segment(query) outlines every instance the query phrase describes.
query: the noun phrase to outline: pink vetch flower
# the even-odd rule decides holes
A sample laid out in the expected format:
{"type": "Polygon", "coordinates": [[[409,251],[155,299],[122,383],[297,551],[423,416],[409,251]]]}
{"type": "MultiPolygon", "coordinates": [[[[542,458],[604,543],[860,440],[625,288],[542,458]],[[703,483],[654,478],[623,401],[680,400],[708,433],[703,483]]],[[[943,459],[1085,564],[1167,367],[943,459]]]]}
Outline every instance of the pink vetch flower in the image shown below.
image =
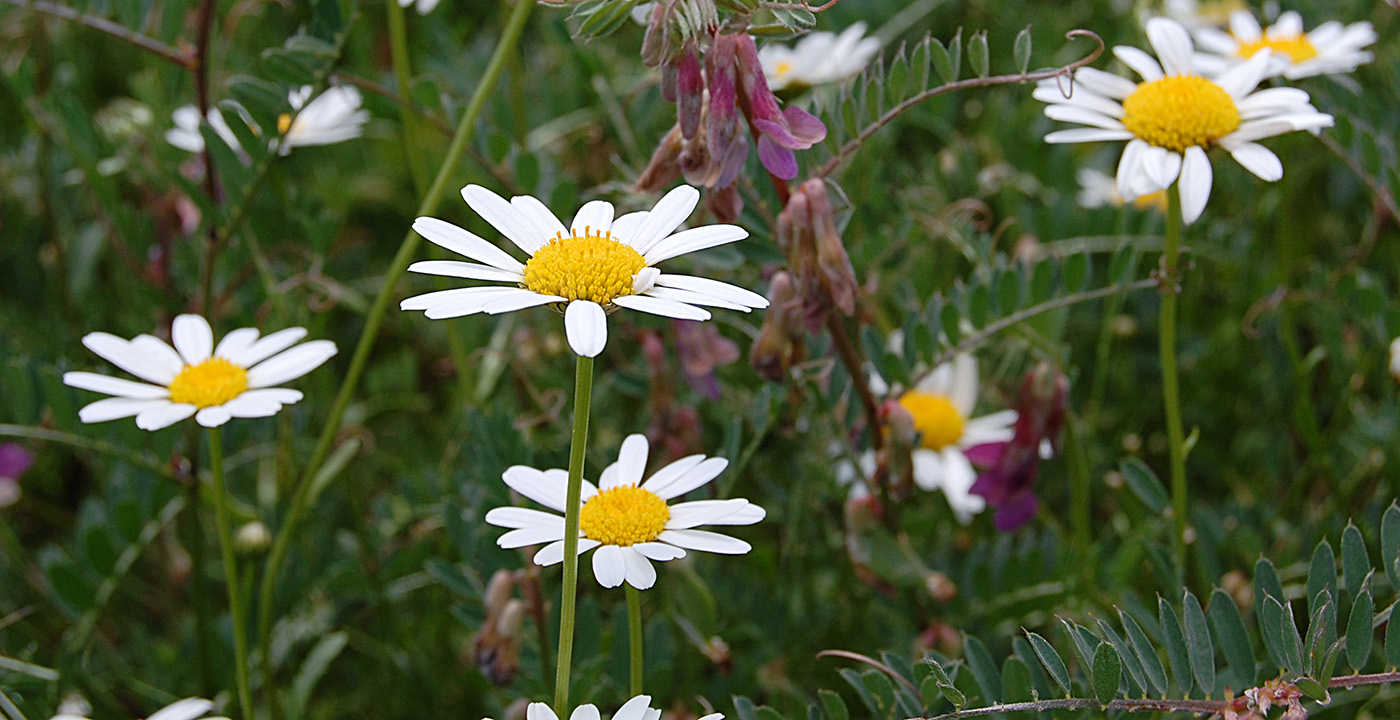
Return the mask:
{"type": "Polygon", "coordinates": [[[17,502],[21,494],[19,479],[32,465],[35,459],[34,454],[19,444],[11,443],[0,444],[0,508],[4,508],[17,502]]]}
{"type": "Polygon", "coordinates": [[[793,179],[799,174],[794,150],[805,150],[826,137],[826,128],[818,118],[807,111],[791,105],[780,111],[778,101],[769,87],[755,42],[748,34],[720,35],[716,42],[716,51],[725,46],[720,42],[725,38],[732,38],[732,51],[738,64],[739,76],[747,102],[745,109],[752,125],[760,134],[757,140],[758,154],[763,165],[772,174],[783,179],[793,179]]]}
{"type": "Polygon", "coordinates": [[[1068,381],[1066,377],[1047,363],[1042,363],[1026,375],[1019,399],[1013,437],[1007,441],[980,444],[967,448],[965,454],[973,464],[987,468],[976,480],[968,491],[986,499],[987,503],[996,509],[994,524],[999,530],[1010,531],[1019,528],[1034,517],[1038,504],[1033,490],[1041,458],[1053,456],[1064,420],[1068,381]]]}

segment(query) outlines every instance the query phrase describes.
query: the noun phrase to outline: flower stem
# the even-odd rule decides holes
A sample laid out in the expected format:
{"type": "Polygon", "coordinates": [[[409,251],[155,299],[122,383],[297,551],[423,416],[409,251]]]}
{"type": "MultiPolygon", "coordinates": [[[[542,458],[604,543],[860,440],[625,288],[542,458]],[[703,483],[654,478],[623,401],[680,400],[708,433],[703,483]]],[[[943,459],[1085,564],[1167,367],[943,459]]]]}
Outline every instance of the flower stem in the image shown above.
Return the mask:
{"type": "Polygon", "coordinates": [[[210,466],[213,483],[217,530],[225,572],[225,581],[229,600],[234,648],[234,670],[241,717],[247,720],[251,720],[253,713],[248,675],[247,631],[245,598],[240,588],[240,577],[233,548],[229,512],[230,499],[224,478],[221,432],[218,428],[210,428],[208,433],[210,452],[210,466]]]}
{"type": "Polygon", "coordinates": [[[640,599],[640,591],[629,584],[624,583],[626,592],[630,643],[630,689],[629,696],[634,697],[643,693],[643,632],[640,599]]]}
{"type": "MultiPolygon", "coordinates": [[[[272,685],[270,642],[273,616],[272,607],[277,580],[292,536],[308,509],[312,482],[329,456],[345,412],[366,365],[381,322],[389,307],[396,283],[402,276],[419,244],[420,236],[411,229],[405,236],[368,314],[349,367],[326,420],[311,459],[302,472],[286,515],[275,537],[260,584],[258,598],[258,636],[262,652],[261,663],[265,685],[270,689],[272,685]]],[[[415,214],[426,215],[436,210],[467,148],[487,98],[499,78],[507,56],[515,50],[534,2],[517,2],[505,28],[460,121],[437,175],[415,214]]]]}
{"type": "Polygon", "coordinates": [[[593,381],[593,358],[578,356],[577,361],[573,423],[565,511],[564,547],[559,648],[557,658],[554,709],[559,718],[567,717],[570,674],[574,635],[577,592],[579,524],[581,492],[593,381]]]}
{"type": "Polygon", "coordinates": [[[426,190],[428,181],[420,153],[419,139],[421,135],[419,119],[412,104],[411,75],[404,14],[404,8],[395,0],[386,0],[387,21],[393,70],[398,92],[402,97],[411,100],[399,110],[403,128],[405,154],[413,187],[418,194],[426,190]]]}
{"type": "Polygon", "coordinates": [[[1174,183],[1168,190],[1168,202],[1165,241],[1160,280],[1162,293],[1159,324],[1159,350],[1163,379],[1163,395],[1168,437],[1173,519],[1174,524],[1172,542],[1178,573],[1184,576],[1186,569],[1186,547],[1188,492],[1185,473],[1185,456],[1179,394],[1178,370],[1176,348],[1176,319],[1179,294],[1179,256],[1182,227],[1179,186],[1174,183]]]}

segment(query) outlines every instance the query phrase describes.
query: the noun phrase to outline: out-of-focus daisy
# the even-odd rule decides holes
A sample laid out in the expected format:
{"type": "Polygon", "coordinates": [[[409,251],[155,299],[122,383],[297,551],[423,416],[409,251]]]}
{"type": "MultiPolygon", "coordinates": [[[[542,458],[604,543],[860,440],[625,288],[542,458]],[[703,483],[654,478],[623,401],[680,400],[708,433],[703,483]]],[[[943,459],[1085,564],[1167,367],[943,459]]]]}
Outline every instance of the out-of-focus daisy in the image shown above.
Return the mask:
{"type": "Polygon", "coordinates": [[[1274,25],[1264,30],[1250,11],[1240,9],[1229,14],[1229,32],[1207,27],[1195,30],[1196,41],[1205,54],[1196,59],[1198,69],[1208,74],[1218,73],[1267,49],[1273,51],[1265,76],[1282,76],[1291,80],[1318,75],[1348,73],[1374,59],[1373,53],[1363,49],[1376,42],[1377,36],[1371,24],[1363,21],[1345,25],[1336,21],[1327,22],[1304,34],[1302,16],[1294,11],[1283,12],[1274,25]]]}
{"type": "Polygon", "coordinates": [[[1189,28],[1212,27],[1223,27],[1228,24],[1230,12],[1245,9],[1246,5],[1242,0],[1166,0],[1163,4],[1164,15],[1189,28]]]}
{"type": "Polygon", "coordinates": [[[274,415],[284,405],[299,402],[303,396],[300,391],[273,386],[305,375],[336,354],[336,345],[328,340],[316,340],[292,347],[308,334],[300,327],[285,329],[260,338],[258,329],[244,328],[232,331],[215,347],[211,327],[201,315],[185,314],[175,318],[171,332],[174,347],[151,335],[140,335],[129,341],[101,331],[85,335],[82,344],[111,363],[147,382],[141,383],[89,372],[66,372],[62,380],[68,385],[115,396],[89,404],[80,410],[79,417],[86,424],[135,416],[139,428],[154,431],[192,416],[204,427],[218,427],[234,417],[253,418],[274,415]]]}
{"type": "Polygon", "coordinates": [[[881,46],[878,38],[864,37],[866,26],[863,22],[857,22],[838,35],[831,32],[811,32],[791,47],[780,44],[768,44],[759,50],[758,56],[770,89],[776,92],[790,87],[809,86],[847,79],[861,72],[881,46]]]}
{"type": "MultiPolygon", "coordinates": [[[[184,105],[173,111],[172,119],[176,126],[166,131],[165,138],[171,145],[189,152],[198,153],[204,150],[204,139],[200,131],[200,113],[195,105],[184,105]]],[[[242,152],[242,146],[232,131],[219,108],[211,107],[207,116],[208,122],[219,138],[236,151],[242,152]]],[[[255,127],[252,120],[240,106],[234,111],[239,118],[251,127],[255,127]]]]}
{"type": "MultiPolygon", "coordinates": [[[[1089,209],[1108,207],[1122,207],[1129,204],[1118,191],[1115,178],[1094,168],[1084,166],[1075,173],[1081,189],[1076,196],[1077,203],[1082,207],[1089,209]]],[[[1167,199],[1165,190],[1162,190],[1140,196],[1131,202],[1132,207],[1141,210],[1153,208],[1165,213],[1167,206],[1167,199]]]]}
{"type": "MultiPolygon", "coordinates": [[[[639,694],[622,705],[610,720],[659,720],[662,711],[650,707],[651,696],[639,694]]],[[[545,703],[536,702],[528,704],[526,712],[526,720],[560,720],[552,708],[545,703]]],[[[601,720],[601,715],[594,704],[584,704],[575,708],[570,716],[570,720],[601,720]]],[[[721,720],[724,716],[718,712],[700,717],[699,720],[721,720]]]]}
{"type": "Polygon", "coordinates": [[[1400,382],[1400,336],[1391,341],[1389,348],[1390,354],[1389,370],[1393,377],[1400,382]]]}
{"type": "Polygon", "coordinates": [[[282,114],[278,119],[279,151],[284,156],[297,147],[333,144],[358,137],[362,134],[364,125],[370,117],[367,111],[361,109],[362,99],[356,87],[332,86],[315,98],[311,99],[312,86],[303,86],[289,93],[288,100],[294,112],[282,114]]]}
{"type": "Polygon", "coordinates": [[[1249,171],[1268,182],[1280,179],[1284,170],[1277,155],[1254,141],[1296,130],[1314,131],[1333,125],[1333,117],[1316,110],[1303,90],[1283,87],[1255,91],[1270,62],[1271,51],[1262,51],[1214,79],[1195,74],[1191,65],[1194,51],[1190,36],[1180,24],[1165,18],[1153,18],[1147,22],[1147,35],[1162,64],[1137,47],[1115,46],[1114,55],[1144,79],[1138,84],[1124,77],[1087,67],[1076,70],[1073,83],[1062,86],[1056,79],[1041,82],[1032,96],[1049,104],[1045,114],[1052,119],[1089,126],[1049,133],[1045,139],[1051,143],[1128,140],[1117,170],[1117,189],[1127,201],[1167,188],[1179,180],[1182,215],[1187,223],[1197,220],[1209,199],[1213,176],[1206,150],[1217,146],[1226,150],[1249,171]]]}
{"type": "MultiPolygon", "coordinates": [[[[751,525],[765,518],[765,510],[745,499],[701,500],[670,505],[666,503],[715,479],[727,466],[727,459],[692,455],[673,462],[642,481],[650,448],[644,435],[634,434],[624,439],[618,460],[603,470],[598,486],[583,480],[579,518],[579,555],[596,548],[592,563],[596,580],[605,587],[615,587],[625,582],[640,590],[652,587],[657,575],[650,561],[668,561],[683,557],[688,549],[726,554],[745,554],[752,548],[747,542],[713,532],[693,529],[701,525],[751,525]]],[[[504,549],[547,543],[534,557],[534,563],[545,567],[562,561],[564,554],[564,518],[560,515],[519,507],[498,507],[486,513],[485,522],[512,529],[497,540],[504,549]]],[[[559,513],[566,512],[567,471],[560,469],[542,471],[524,466],[512,466],[502,476],[508,486],[528,498],[559,513]]]]}
{"type": "Polygon", "coordinates": [[[412,5],[416,6],[417,12],[421,15],[425,15],[431,12],[439,4],[440,0],[398,0],[398,4],[402,7],[408,7],[412,5]]]}
{"type": "MultiPolygon", "coordinates": [[[[204,717],[214,709],[215,705],[212,701],[198,698],[187,698],[175,702],[157,711],[149,716],[146,720],[196,720],[196,718],[205,718],[205,720],[229,720],[222,717],[204,717]]],[[[88,720],[85,716],[61,713],[54,716],[51,720],[88,720]]]]}
{"type": "Polygon", "coordinates": [[[604,200],[585,203],[567,228],[538,199],[520,195],[508,201],[481,186],[469,185],[461,191],[468,205],[530,257],[525,264],[467,230],[435,218],[419,217],[412,228],[431,242],[483,264],[432,260],[412,264],[410,272],[511,283],[512,287],[482,286],[439,291],[409,298],[400,303],[403,310],[422,310],[432,320],[482,313],[495,314],[549,304],[563,311],[567,341],[578,356],[596,357],[607,343],[606,315],[620,307],[685,320],[708,320],[711,314],[699,305],[745,311],[768,306],[763,296],[726,283],[688,275],[664,274],[653,266],[673,257],[746,238],[748,231],[733,225],[709,225],[672,233],[691,213],[700,199],[698,190],[682,185],[672,190],[649,211],[635,212],[614,219],[614,207],[604,200]]]}
{"type": "Polygon", "coordinates": [[[0,444],[0,508],[10,506],[19,500],[22,492],[19,483],[19,479],[32,465],[35,459],[33,454],[22,446],[14,443],[0,444]]]}

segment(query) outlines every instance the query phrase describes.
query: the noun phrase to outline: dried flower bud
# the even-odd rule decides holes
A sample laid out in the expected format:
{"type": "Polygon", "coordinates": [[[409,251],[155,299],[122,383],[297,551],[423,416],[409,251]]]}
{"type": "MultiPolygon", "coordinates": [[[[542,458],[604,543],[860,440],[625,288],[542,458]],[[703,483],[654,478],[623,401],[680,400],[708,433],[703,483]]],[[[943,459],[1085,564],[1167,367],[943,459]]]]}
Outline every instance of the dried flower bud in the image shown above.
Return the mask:
{"type": "Polygon", "coordinates": [[[855,300],[858,287],[851,262],[842,242],[823,179],[813,178],[803,184],[800,190],[810,198],[818,267],[824,289],[831,300],[847,317],[855,313],[855,300]]]}
{"type": "Polygon", "coordinates": [[[499,613],[507,601],[511,598],[514,584],[513,572],[503,569],[495,571],[488,583],[487,589],[483,597],[483,602],[488,619],[499,613]]]}
{"type": "Polygon", "coordinates": [[[801,308],[792,277],[789,273],[780,271],[773,276],[768,294],[769,304],[760,332],[751,349],[750,362],[763,377],[775,382],[782,382],[793,364],[799,361],[805,348],[801,308]]]}
{"type": "Polygon", "coordinates": [[[637,180],[634,186],[635,191],[648,194],[657,193],[673,186],[682,173],[684,144],[679,127],[673,127],[663,138],[655,150],[649,163],[637,180]]]}
{"type": "Polygon", "coordinates": [[[476,640],[473,652],[473,660],[484,676],[494,684],[501,687],[509,686],[519,669],[520,652],[523,623],[526,606],[522,600],[510,598],[494,613],[488,612],[476,640]]]}
{"type": "Polygon", "coordinates": [[[839,308],[847,316],[854,314],[858,287],[851,264],[840,238],[831,204],[823,180],[815,178],[802,184],[790,197],[787,205],[778,217],[776,242],[785,253],[803,304],[806,324],[809,330],[815,333],[824,325],[833,307],[839,308]]]}

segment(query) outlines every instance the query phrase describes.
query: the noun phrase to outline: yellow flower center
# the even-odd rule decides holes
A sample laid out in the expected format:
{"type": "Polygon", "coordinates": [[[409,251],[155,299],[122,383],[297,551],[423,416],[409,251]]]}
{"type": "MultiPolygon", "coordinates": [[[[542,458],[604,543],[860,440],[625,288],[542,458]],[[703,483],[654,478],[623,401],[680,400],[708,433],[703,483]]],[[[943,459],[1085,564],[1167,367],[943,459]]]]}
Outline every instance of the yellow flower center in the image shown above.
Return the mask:
{"type": "Polygon", "coordinates": [[[535,252],[524,268],[525,288],[538,293],[561,296],[571,300],[588,300],[607,306],[614,298],[633,294],[634,278],[647,264],[643,256],[630,246],[611,238],[610,233],[599,235],[586,228],[584,234],[565,237],[561,233],[535,252]]]}
{"type": "Polygon", "coordinates": [[[920,443],[923,447],[934,450],[941,450],[956,443],[962,437],[966,421],[947,395],[911,391],[905,393],[899,401],[906,411],[912,416],[915,428],[921,435],[920,443]]]}
{"type": "Polygon", "coordinates": [[[1250,58],[1262,49],[1267,48],[1287,56],[1293,64],[1300,63],[1318,56],[1318,52],[1305,35],[1299,35],[1291,37],[1270,39],[1265,37],[1250,43],[1241,42],[1238,54],[1241,58],[1250,58]]]}
{"type": "Polygon", "coordinates": [[[1162,212],[1166,212],[1168,205],[1168,200],[1166,190],[1158,190],[1158,191],[1137,197],[1132,203],[1134,207],[1139,210],[1145,210],[1154,208],[1162,212]]]}
{"type": "Polygon", "coordinates": [[[774,73],[776,78],[784,78],[793,70],[793,63],[790,61],[784,60],[776,63],[774,67],[774,73]]]}
{"type": "Polygon", "coordinates": [[[1185,75],[1168,77],[1138,84],[1136,91],[1123,101],[1125,127],[1139,138],[1153,145],[1180,153],[1193,146],[1205,147],[1237,129],[1240,124],[1240,116],[1234,101],[1222,87],[1200,76],[1185,75]]]}
{"type": "Polygon", "coordinates": [[[664,500],[652,492],[633,486],[621,486],[602,491],[585,502],[580,511],[580,528],[586,537],[607,545],[629,546],[634,544],[653,541],[663,530],[670,516],[669,509],[664,500]]]}
{"type": "Polygon", "coordinates": [[[170,399],[174,403],[195,405],[198,409],[221,405],[239,396],[248,389],[246,370],[221,357],[215,357],[196,365],[186,365],[169,385],[170,399]]]}
{"type": "Polygon", "coordinates": [[[285,135],[290,129],[292,122],[292,114],[283,113],[278,118],[277,125],[279,134],[285,135]]]}

